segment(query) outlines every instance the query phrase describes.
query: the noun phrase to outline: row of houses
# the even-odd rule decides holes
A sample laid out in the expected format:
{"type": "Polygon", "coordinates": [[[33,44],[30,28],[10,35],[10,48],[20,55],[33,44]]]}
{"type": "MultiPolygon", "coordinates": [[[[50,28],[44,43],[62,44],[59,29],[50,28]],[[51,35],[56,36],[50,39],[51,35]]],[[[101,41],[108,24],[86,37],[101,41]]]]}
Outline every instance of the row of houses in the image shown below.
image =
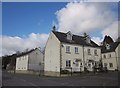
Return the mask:
{"type": "Polygon", "coordinates": [[[110,36],[105,36],[103,43],[101,46],[97,45],[95,42],[90,39],[90,36],[85,33],[84,34],[83,36],[75,35],[70,32],[64,33],[56,31],[56,29],[54,25],[52,32],[50,34],[46,44],[44,54],[41,52],[39,48],[33,49],[29,51],[22,53],[21,53],[16,56],[15,65],[15,71],[19,73],[27,73],[32,71],[36,72],[40,71],[44,71],[44,75],[53,76],[60,76],[62,71],[66,70],[74,72],[81,72],[86,70],[87,69],[89,71],[93,71],[95,66],[95,68],[105,67],[109,70],[120,70],[120,42],[119,40],[115,42],[114,42],[110,36]]]}
{"type": "Polygon", "coordinates": [[[120,41],[118,41],[114,42],[110,36],[105,36],[105,40],[104,38],[103,43],[101,46],[99,46],[93,41],[90,38],[86,33],[82,36],[75,35],[70,32],[70,31],[66,33],[58,32],[57,33],[56,29],[54,25],[53,30],[50,34],[48,40],[46,44],[45,50],[44,67],[45,75],[58,76],[60,76],[62,71],[67,70],[71,70],[72,68],[72,72],[83,71],[84,71],[87,69],[89,71],[93,71],[95,66],[96,68],[103,67],[104,67],[108,69],[109,70],[120,70],[120,41]]]}

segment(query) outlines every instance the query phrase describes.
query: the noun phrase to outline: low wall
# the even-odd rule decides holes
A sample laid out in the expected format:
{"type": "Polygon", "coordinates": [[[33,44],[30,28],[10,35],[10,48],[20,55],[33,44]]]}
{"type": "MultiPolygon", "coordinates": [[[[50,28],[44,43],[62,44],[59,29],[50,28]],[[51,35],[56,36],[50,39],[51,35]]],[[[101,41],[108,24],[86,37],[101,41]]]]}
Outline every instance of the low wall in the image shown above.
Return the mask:
{"type": "Polygon", "coordinates": [[[35,71],[23,70],[19,70],[13,71],[15,70],[9,70],[8,72],[13,73],[17,74],[15,73],[26,74],[30,74],[39,75],[43,75],[43,72],[35,71]]]}
{"type": "Polygon", "coordinates": [[[44,74],[46,76],[58,76],[59,77],[60,76],[60,72],[47,71],[45,71],[44,74]]]}

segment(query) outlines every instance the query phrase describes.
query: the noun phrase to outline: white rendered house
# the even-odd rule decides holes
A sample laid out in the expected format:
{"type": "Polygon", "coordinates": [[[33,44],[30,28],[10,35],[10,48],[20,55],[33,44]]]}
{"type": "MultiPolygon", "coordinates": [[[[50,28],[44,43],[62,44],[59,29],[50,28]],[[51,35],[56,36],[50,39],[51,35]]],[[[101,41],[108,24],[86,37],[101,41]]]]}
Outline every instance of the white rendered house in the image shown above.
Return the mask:
{"type": "Polygon", "coordinates": [[[108,70],[120,70],[120,42],[114,42],[110,44],[106,44],[106,46],[102,48],[102,59],[103,67],[107,67],[108,70]]]}
{"type": "Polygon", "coordinates": [[[90,41],[90,37],[87,35],[82,36],[74,35],[70,32],[70,31],[66,33],[58,32],[54,30],[50,33],[48,40],[46,44],[45,50],[44,67],[45,75],[58,76],[59,76],[61,71],[64,70],[71,70],[72,67],[72,72],[83,71],[84,71],[85,66],[89,71],[91,71],[93,70],[93,66],[98,66],[101,58],[101,50],[99,46],[91,40],[90,41]]]}
{"type": "Polygon", "coordinates": [[[30,71],[37,71],[45,69],[42,67],[44,67],[43,64],[44,66],[43,61],[43,54],[40,50],[39,48],[35,48],[37,49],[33,49],[29,51],[25,52],[22,53],[17,56],[16,61],[16,72],[26,73],[30,71]]]}

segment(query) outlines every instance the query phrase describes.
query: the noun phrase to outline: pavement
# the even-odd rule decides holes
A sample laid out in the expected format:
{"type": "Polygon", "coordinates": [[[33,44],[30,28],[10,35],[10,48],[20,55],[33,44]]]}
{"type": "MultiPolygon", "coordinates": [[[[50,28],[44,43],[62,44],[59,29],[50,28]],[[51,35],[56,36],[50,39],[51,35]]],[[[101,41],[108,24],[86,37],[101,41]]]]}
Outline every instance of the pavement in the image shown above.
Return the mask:
{"type": "Polygon", "coordinates": [[[84,74],[75,76],[73,75],[74,76],[62,77],[46,77],[44,76],[40,77],[36,75],[19,74],[8,73],[7,71],[3,71],[2,76],[3,87],[4,86],[30,86],[34,87],[43,86],[104,86],[102,87],[107,86],[118,86],[118,72],[111,72],[105,73],[93,74],[87,73],[89,74],[84,74]]]}

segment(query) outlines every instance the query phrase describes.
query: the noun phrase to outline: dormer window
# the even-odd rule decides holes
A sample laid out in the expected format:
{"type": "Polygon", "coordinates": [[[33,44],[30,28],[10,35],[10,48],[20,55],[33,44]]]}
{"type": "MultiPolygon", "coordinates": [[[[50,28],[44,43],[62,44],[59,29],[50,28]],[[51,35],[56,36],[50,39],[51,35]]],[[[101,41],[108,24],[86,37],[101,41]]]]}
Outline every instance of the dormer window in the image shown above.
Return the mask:
{"type": "Polygon", "coordinates": [[[67,38],[68,40],[72,40],[72,34],[69,30],[69,32],[67,32],[67,38]]]}
{"type": "Polygon", "coordinates": [[[108,44],[106,44],[106,49],[109,50],[110,49],[110,45],[108,44]]]}

